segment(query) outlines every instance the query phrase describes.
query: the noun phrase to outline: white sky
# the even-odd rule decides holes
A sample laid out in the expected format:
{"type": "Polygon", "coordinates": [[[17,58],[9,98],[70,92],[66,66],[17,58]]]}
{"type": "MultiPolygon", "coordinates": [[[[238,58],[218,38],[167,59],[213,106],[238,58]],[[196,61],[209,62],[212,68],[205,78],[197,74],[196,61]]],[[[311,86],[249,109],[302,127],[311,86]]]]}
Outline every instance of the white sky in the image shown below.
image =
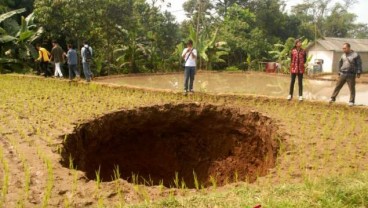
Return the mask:
{"type": "MultiPolygon", "coordinates": [[[[163,10],[167,10],[173,14],[176,18],[178,22],[182,21],[186,18],[185,13],[183,10],[182,6],[185,1],[186,0],[165,0],[165,4],[162,7],[163,10]],[[165,6],[170,2],[171,6],[170,8],[169,8],[165,6]]],[[[358,17],[357,18],[357,22],[362,23],[368,23],[368,0],[358,0],[358,3],[354,4],[356,5],[350,9],[349,12],[355,13],[358,17]]],[[[291,6],[298,4],[303,2],[303,0],[286,0],[287,6],[287,10],[289,10],[291,6]]],[[[331,4],[333,4],[337,2],[343,2],[340,0],[332,0],[331,4]]],[[[150,2],[150,0],[145,1],[150,2]]]]}

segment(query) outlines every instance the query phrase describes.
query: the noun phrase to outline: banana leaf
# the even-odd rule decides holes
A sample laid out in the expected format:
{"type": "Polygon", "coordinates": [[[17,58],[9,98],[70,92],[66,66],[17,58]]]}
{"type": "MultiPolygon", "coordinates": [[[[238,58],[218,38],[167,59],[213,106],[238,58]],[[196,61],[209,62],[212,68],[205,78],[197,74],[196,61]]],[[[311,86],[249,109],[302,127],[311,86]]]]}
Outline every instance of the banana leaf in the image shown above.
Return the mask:
{"type": "Polygon", "coordinates": [[[43,34],[44,33],[44,29],[43,27],[39,27],[37,31],[33,34],[34,35],[30,37],[29,42],[32,43],[36,40],[40,38],[43,34]]]}
{"type": "Polygon", "coordinates": [[[30,38],[34,35],[34,32],[29,30],[25,31],[21,33],[20,33],[18,41],[22,42],[25,41],[30,38]]]}
{"type": "Polygon", "coordinates": [[[0,38],[0,43],[4,44],[7,43],[11,42],[15,40],[17,40],[17,38],[9,35],[1,35],[0,38]]]}
{"type": "Polygon", "coordinates": [[[1,23],[5,20],[17,14],[19,14],[24,12],[27,10],[24,8],[20,9],[19,9],[8,12],[0,15],[0,23],[1,23]]]}
{"type": "Polygon", "coordinates": [[[4,34],[7,33],[6,30],[4,30],[1,26],[0,29],[0,34],[4,34]]]}
{"type": "Polygon", "coordinates": [[[4,58],[0,58],[0,64],[7,64],[16,63],[20,63],[22,62],[16,59],[4,58]]]}

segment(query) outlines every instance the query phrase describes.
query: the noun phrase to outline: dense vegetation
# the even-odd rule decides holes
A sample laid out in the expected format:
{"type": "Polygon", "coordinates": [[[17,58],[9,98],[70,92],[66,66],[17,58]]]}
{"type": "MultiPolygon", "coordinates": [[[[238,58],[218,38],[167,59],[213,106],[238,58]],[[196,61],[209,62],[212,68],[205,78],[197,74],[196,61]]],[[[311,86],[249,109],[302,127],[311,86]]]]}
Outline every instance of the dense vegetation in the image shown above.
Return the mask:
{"type": "Polygon", "coordinates": [[[168,4],[167,0],[88,0],[84,1],[74,0],[33,0],[29,1],[21,0],[1,0],[0,5],[0,10],[2,14],[0,20],[0,72],[31,70],[28,66],[34,67],[32,60],[37,55],[32,47],[37,43],[42,43],[45,47],[50,49],[50,43],[52,39],[57,39],[66,51],[66,43],[72,43],[79,48],[84,40],[88,41],[95,51],[94,66],[95,73],[101,75],[123,73],[169,71],[179,70],[181,63],[180,53],[184,47],[183,43],[189,38],[193,39],[200,55],[199,65],[201,69],[220,70],[227,69],[231,70],[255,68],[259,61],[273,60],[278,59],[270,51],[277,51],[290,48],[289,40],[299,37],[309,40],[327,36],[364,38],[368,36],[368,24],[355,23],[356,15],[348,11],[358,1],[348,0],[334,4],[329,0],[306,0],[292,8],[290,12],[286,12],[284,0],[218,0],[214,1],[204,0],[188,0],[182,5],[189,19],[181,23],[177,23],[173,14],[161,11],[161,4],[168,4]],[[11,11],[17,11],[12,15],[4,15],[11,11]],[[27,19],[22,18],[29,15],[27,19]]]}

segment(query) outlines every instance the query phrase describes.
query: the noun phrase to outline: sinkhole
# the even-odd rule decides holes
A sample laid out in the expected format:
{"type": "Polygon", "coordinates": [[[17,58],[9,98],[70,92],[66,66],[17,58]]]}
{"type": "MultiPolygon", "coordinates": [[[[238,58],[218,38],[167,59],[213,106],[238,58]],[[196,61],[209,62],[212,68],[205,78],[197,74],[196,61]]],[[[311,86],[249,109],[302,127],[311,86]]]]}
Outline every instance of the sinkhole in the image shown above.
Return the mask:
{"type": "Polygon", "coordinates": [[[65,135],[62,152],[62,164],[66,167],[70,167],[71,157],[73,162],[73,166],[84,172],[89,179],[96,180],[96,173],[99,172],[99,176],[104,182],[114,180],[119,173],[120,177],[130,182],[148,185],[157,185],[161,184],[167,187],[184,186],[188,188],[193,188],[199,185],[205,187],[215,184],[219,186],[236,181],[254,182],[257,177],[266,175],[269,169],[275,166],[276,157],[279,145],[277,139],[278,129],[272,119],[256,112],[207,104],[185,103],[187,104],[170,104],[141,107],[131,110],[122,110],[104,115],[96,119],[77,126],[71,134],[65,135]]]}

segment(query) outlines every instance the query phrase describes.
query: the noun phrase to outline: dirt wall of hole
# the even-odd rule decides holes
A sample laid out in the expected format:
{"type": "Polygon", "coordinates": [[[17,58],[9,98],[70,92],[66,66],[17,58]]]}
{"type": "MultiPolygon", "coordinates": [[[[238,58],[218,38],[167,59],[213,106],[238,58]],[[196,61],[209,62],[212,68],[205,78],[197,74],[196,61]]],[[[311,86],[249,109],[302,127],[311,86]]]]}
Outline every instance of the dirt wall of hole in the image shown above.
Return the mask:
{"type": "Polygon", "coordinates": [[[253,182],[257,176],[265,175],[270,168],[274,167],[278,148],[278,144],[276,140],[278,128],[271,119],[256,112],[240,112],[239,110],[206,104],[180,104],[176,105],[166,104],[167,105],[143,107],[132,110],[123,110],[105,115],[81,125],[71,134],[66,136],[62,153],[63,164],[69,168],[69,157],[73,157],[73,165],[84,172],[89,179],[96,179],[96,170],[100,170],[100,175],[103,181],[113,181],[114,171],[119,167],[121,178],[131,181],[136,177],[147,185],[157,185],[161,183],[168,187],[175,185],[174,179],[177,174],[181,184],[183,180],[188,188],[194,187],[194,172],[200,184],[206,186],[211,185],[210,178],[215,179],[218,186],[234,181],[236,174],[238,180],[253,182]]]}

